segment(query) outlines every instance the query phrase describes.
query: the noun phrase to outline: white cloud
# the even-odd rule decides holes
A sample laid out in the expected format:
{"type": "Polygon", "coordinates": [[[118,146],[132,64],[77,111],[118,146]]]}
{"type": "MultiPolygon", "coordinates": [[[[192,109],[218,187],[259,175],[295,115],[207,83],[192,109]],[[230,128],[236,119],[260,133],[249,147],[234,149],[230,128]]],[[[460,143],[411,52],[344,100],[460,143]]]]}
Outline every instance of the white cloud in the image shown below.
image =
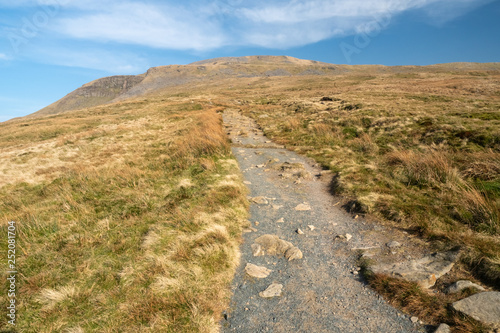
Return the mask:
{"type": "Polygon", "coordinates": [[[384,30],[392,17],[411,10],[420,10],[427,14],[429,23],[443,24],[479,6],[495,0],[294,0],[290,1],[280,0],[186,0],[182,2],[151,0],[22,0],[13,1],[0,0],[0,7],[11,6],[31,6],[36,9],[40,5],[59,6],[59,10],[45,29],[50,29],[53,44],[72,45],[75,39],[94,42],[94,52],[67,50],[61,54],[56,51],[48,51],[54,59],[64,64],[101,69],[115,68],[113,70],[140,67],[140,65],[129,65],[132,61],[144,64],[145,60],[119,54],[112,51],[116,45],[135,45],[168,50],[187,50],[193,52],[212,50],[226,46],[257,46],[283,49],[305,45],[334,37],[353,35],[366,29],[367,24],[379,24],[384,30]]]}
{"type": "Polygon", "coordinates": [[[139,45],[162,49],[191,50],[195,51],[216,49],[227,45],[260,46],[272,48],[284,48],[300,46],[337,36],[355,34],[363,26],[379,17],[394,16],[406,11],[420,9],[426,12],[433,23],[441,23],[461,15],[477,6],[493,0],[376,0],[371,1],[359,0],[301,0],[287,1],[239,0],[207,1],[194,0],[182,2],[134,1],[100,0],[40,0],[47,4],[63,3],[65,7],[73,9],[72,14],[60,18],[54,28],[69,37],[104,42],[113,42],[139,45]]]}
{"type": "Polygon", "coordinates": [[[242,30],[242,43],[249,43],[257,46],[285,48],[305,45],[329,38],[354,34],[364,30],[367,24],[376,24],[379,20],[380,26],[385,28],[392,17],[411,10],[422,10],[428,15],[430,24],[443,24],[493,0],[404,0],[400,1],[392,0],[377,0],[373,1],[357,0],[316,0],[310,1],[297,0],[285,3],[267,2],[239,9],[235,11],[246,28],[242,30]]]}
{"type": "Polygon", "coordinates": [[[54,29],[74,38],[87,39],[107,42],[112,41],[121,43],[142,45],[156,48],[190,50],[200,50],[213,49],[223,46],[226,42],[224,33],[220,24],[210,16],[210,12],[204,12],[200,9],[194,11],[178,6],[171,6],[140,3],[122,3],[112,6],[98,13],[86,14],[77,17],[61,19],[54,29]]]}
{"type": "Polygon", "coordinates": [[[440,25],[444,24],[461,16],[479,7],[492,2],[495,0],[456,0],[452,1],[440,0],[441,1],[436,1],[431,5],[423,8],[426,13],[430,19],[430,24],[440,25]]]}

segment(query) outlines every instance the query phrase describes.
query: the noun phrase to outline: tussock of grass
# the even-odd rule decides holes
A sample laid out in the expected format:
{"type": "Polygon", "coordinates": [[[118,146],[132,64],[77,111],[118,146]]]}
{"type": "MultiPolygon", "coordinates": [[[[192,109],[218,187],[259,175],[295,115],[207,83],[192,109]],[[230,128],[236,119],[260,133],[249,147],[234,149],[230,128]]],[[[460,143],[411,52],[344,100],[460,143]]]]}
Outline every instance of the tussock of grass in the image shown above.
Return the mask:
{"type": "MultiPolygon", "coordinates": [[[[13,136],[0,138],[0,154],[9,150],[9,145],[18,145],[27,151],[40,145],[40,140],[47,140],[49,147],[45,153],[35,149],[30,161],[21,162],[15,167],[29,175],[32,167],[48,154],[52,157],[70,146],[78,158],[62,161],[64,169],[48,171],[40,178],[4,183],[0,190],[1,233],[6,235],[8,220],[18,221],[18,314],[17,329],[28,332],[172,332],[215,332],[218,328],[219,317],[228,302],[230,282],[239,259],[238,247],[242,227],[246,222],[246,193],[221,125],[221,119],[214,109],[166,100],[152,99],[145,103],[130,102],[68,113],[54,117],[29,120],[33,138],[37,137],[36,130],[45,132],[44,125],[60,127],[60,133],[51,139],[24,140],[24,127],[19,128],[19,122],[3,125],[2,132],[13,131],[13,136]]],[[[4,307],[7,293],[2,283],[0,302],[4,307]]],[[[6,249],[6,237],[2,237],[0,246],[6,249]]]]}

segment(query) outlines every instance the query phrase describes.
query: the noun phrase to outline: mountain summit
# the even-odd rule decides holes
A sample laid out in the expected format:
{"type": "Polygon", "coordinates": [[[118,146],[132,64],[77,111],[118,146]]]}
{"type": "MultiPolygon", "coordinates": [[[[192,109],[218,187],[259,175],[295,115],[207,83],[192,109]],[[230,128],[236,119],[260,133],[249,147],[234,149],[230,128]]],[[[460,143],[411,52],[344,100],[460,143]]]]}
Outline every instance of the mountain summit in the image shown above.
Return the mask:
{"type": "Polygon", "coordinates": [[[90,82],[70,93],[58,101],[34,113],[30,116],[52,115],[68,111],[91,107],[141,96],[182,85],[190,85],[214,82],[221,83],[223,79],[295,76],[315,76],[348,74],[350,73],[364,75],[417,72],[428,72],[474,70],[498,70],[498,64],[459,63],[425,66],[395,66],[391,67],[379,65],[337,65],[310,60],[299,59],[287,56],[245,56],[243,57],[227,57],[210,59],[196,62],[186,65],[175,65],[152,67],[145,74],[135,75],[106,77],[90,82]]]}
{"type": "Polygon", "coordinates": [[[341,67],[330,64],[284,56],[246,56],[244,57],[234,57],[218,58],[200,61],[185,65],[171,65],[150,68],[146,73],[134,76],[115,76],[103,78],[90,82],[70,93],[58,101],[32,114],[36,116],[56,114],[68,111],[90,107],[139,96],[153,92],[160,89],[196,82],[238,77],[258,77],[304,75],[316,75],[335,74],[341,67]]]}

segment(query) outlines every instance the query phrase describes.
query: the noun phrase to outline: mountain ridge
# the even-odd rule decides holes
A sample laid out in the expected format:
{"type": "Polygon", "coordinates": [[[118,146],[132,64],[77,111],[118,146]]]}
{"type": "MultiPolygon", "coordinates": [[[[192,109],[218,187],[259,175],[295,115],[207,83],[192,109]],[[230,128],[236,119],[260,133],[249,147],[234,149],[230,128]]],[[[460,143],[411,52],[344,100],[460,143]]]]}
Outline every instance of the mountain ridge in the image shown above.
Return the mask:
{"type": "Polygon", "coordinates": [[[27,116],[30,117],[51,115],[120,101],[149,94],[159,90],[191,83],[217,81],[229,78],[246,78],[259,77],[321,75],[340,75],[354,73],[364,74],[369,73],[394,73],[428,71],[473,70],[496,70],[500,69],[499,63],[454,63],[423,66],[350,65],[342,65],[332,64],[311,60],[300,59],[288,56],[267,56],[224,57],[209,59],[195,62],[185,65],[171,65],[152,67],[142,74],[136,75],[121,75],[106,77],[92,81],[86,84],[46,107],[27,116]]]}

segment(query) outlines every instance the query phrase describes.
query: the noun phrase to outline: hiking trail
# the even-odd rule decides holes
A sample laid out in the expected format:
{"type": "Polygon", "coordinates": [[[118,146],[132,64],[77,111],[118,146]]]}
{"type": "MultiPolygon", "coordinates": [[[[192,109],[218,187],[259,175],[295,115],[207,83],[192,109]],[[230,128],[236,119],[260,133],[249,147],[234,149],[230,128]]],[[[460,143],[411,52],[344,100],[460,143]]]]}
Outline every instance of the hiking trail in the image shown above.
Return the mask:
{"type": "Polygon", "coordinates": [[[244,241],[241,247],[241,261],[232,284],[233,297],[221,323],[221,332],[425,332],[422,326],[388,304],[362,281],[356,262],[359,255],[358,249],[382,248],[387,242],[392,240],[390,230],[348,213],[340,207],[339,201],[328,192],[328,173],[321,170],[314,162],[270,141],[263,134],[253,120],[240,114],[237,109],[227,109],[223,115],[224,123],[233,145],[232,150],[237,159],[250,193],[250,216],[251,228],[245,230],[244,241]]]}

